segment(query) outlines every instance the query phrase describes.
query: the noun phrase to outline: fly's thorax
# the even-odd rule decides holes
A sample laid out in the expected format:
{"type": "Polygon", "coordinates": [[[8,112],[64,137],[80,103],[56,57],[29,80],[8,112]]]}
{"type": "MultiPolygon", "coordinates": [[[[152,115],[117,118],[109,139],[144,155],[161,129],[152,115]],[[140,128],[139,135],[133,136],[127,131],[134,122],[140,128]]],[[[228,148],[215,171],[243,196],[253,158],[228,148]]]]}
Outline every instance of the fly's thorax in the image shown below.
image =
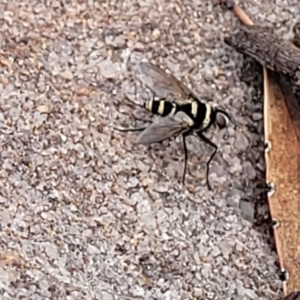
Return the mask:
{"type": "Polygon", "coordinates": [[[224,111],[219,109],[215,109],[215,122],[217,126],[221,129],[227,126],[228,123],[230,119],[228,114],[224,111]]]}
{"type": "Polygon", "coordinates": [[[198,129],[197,128],[201,129],[205,115],[206,107],[204,106],[206,105],[201,102],[197,100],[193,100],[183,105],[178,105],[176,106],[177,110],[176,109],[175,113],[177,116],[179,112],[181,112],[180,116],[185,116],[184,119],[186,120],[190,127],[194,127],[194,129],[198,129]]]}
{"type": "Polygon", "coordinates": [[[189,103],[189,105],[183,110],[193,119],[194,123],[195,130],[202,130],[209,126],[210,122],[211,112],[212,114],[212,109],[210,105],[204,103],[199,101],[200,100],[195,100],[189,103]]]}

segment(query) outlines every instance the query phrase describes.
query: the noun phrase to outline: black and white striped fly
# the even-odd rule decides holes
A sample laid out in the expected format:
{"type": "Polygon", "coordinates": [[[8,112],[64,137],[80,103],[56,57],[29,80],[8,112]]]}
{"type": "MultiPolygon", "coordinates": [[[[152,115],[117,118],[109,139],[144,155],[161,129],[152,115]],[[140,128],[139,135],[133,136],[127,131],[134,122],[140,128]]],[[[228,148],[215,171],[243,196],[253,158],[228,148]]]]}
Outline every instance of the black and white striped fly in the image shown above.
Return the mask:
{"type": "Polygon", "coordinates": [[[159,142],[181,134],[183,138],[184,160],[184,167],[182,179],[184,185],[188,155],[186,143],[186,137],[191,134],[196,133],[201,140],[212,147],[213,151],[209,159],[206,164],[206,177],[208,189],[212,190],[208,180],[209,170],[209,165],[219,148],[202,133],[207,130],[213,125],[217,125],[220,129],[225,127],[230,119],[229,114],[221,109],[215,108],[206,103],[201,102],[194,92],[193,92],[177,79],[157,66],[150,63],[146,63],[142,62],[136,66],[136,70],[141,76],[141,81],[157,96],[152,99],[147,101],[141,106],[151,113],[162,116],[157,121],[153,122],[150,126],[141,128],[116,128],[120,131],[126,132],[133,131],[142,131],[137,139],[137,143],[147,145],[159,142]]]}

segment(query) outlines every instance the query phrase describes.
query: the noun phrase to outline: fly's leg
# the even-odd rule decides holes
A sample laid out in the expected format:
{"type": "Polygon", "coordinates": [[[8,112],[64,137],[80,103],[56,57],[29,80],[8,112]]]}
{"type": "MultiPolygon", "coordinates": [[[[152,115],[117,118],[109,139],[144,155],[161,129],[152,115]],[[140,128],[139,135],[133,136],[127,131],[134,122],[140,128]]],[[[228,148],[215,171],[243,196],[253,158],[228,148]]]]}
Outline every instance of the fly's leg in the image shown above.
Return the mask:
{"type": "Polygon", "coordinates": [[[212,190],[211,186],[210,186],[208,177],[209,175],[209,165],[212,160],[214,157],[218,149],[218,147],[206,137],[200,132],[197,132],[198,137],[204,142],[214,148],[213,152],[210,157],[207,163],[206,164],[206,175],[207,185],[209,190],[212,190]]]}
{"type": "MultiPolygon", "coordinates": [[[[143,104],[138,103],[133,100],[127,93],[125,96],[126,101],[134,105],[135,106],[137,106],[141,108],[145,109],[145,105],[143,104]]],[[[137,117],[133,112],[132,115],[133,116],[135,120],[140,121],[142,121],[146,123],[152,122],[152,120],[150,119],[146,119],[137,117]]]]}
{"type": "Polygon", "coordinates": [[[132,99],[132,97],[127,94],[125,94],[125,100],[130,103],[134,105],[135,106],[137,106],[143,108],[145,107],[141,104],[136,102],[132,99]]]}
{"type": "MultiPolygon", "coordinates": [[[[117,127],[113,126],[114,129],[119,131],[122,132],[133,132],[142,131],[146,129],[146,127],[133,128],[129,128],[117,127]]],[[[125,94],[125,99],[130,103],[136,106],[138,106],[144,108],[144,106],[140,104],[135,102],[128,94],[125,94]]],[[[133,114],[134,119],[138,121],[151,122],[151,120],[147,120],[143,119],[137,117],[133,114]]]]}
{"type": "Polygon", "coordinates": [[[187,150],[186,141],[186,136],[187,135],[183,134],[183,141],[184,157],[184,168],[182,178],[182,182],[183,186],[185,182],[185,177],[187,165],[188,154],[187,150]]]}
{"type": "Polygon", "coordinates": [[[143,118],[138,117],[133,114],[131,115],[134,117],[135,121],[142,121],[144,123],[151,123],[154,121],[152,119],[148,118],[149,119],[143,118]]]}
{"type": "MultiPolygon", "coordinates": [[[[121,132],[133,132],[142,131],[146,129],[148,127],[141,127],[133,128],[129,128],[119,127],[113,126],[113,129],[117,130],[121,132]]],[[[133,115],[134,119],[137,121],[143,121],[144,123],[151,122],[151,120],[148,120],[137,118],[133,115]]]]}
{"type": "Polygon", "coordinates": [[[186,183],[185,182],[185,178],[187,166],[188,155],[186,143],[186,137],[190,134],[191,130],[188,130],[188,131],[182,134],[183,140],[184,157],[184,168],[182,178],[182,184],[186,183]]]}
{"type": "Polygon", "coordinates": [[[146,129],[147,127],[131,128],[115,127],[113,127],[114,129],[119,131],[122,132],[133,132],[142,131],[146,129]]]}

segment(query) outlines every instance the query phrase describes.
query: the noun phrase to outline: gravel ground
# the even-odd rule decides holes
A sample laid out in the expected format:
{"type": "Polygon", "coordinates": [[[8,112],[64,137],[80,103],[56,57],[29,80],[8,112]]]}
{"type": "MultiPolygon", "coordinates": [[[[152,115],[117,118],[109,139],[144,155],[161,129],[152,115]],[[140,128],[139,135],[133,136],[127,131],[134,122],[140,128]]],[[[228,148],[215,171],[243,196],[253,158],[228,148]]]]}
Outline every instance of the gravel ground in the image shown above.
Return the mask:
{"type": "MultiPolygon", "coordinates": [[[[238,23],[231,13],[208,1],[98,1],[46,1],[47,5],[31,1],[5,1],[1,2],[0,60],[1,68],[0,82],[1,168],[0,175],[1,197],[1,244],[0,287],[1,299],[221,299],[279,299],[281,295],[276,253],[268,232],[261,226],[253,226],[256,214],[264,219],[267,211],[264,197],[259,198],[257,186],[262,180],[264,171],[262,126],[261,77],[246,69],[245,65],[261,70],[251,61],[246,60],[223,43],[223,37],[238,23]],[[213,103],[228,110],[240,124],[236,132],[231,124],[227,129],[207,134],[220,148],[211,166],[210,181],[215,190],[208,192],[205,180],[205,164],[212,150],[192,136],[188,138],[189,161],[186,187],[180,183],[183,165],[182,141],[178,138],[148,148],[132,144],[137,133],[122,133],[112,130],[111,125],[134,126],[133,115],[151,117],[124,101],[124,93],[142,92],[141,86],[130,71],[130,65],[140,60],[151,60],[167,68],[179,78],[190,84],[200,97],[212,97],[213,103]],[[255,85],[248,84],[255,77],[255,85]]],[[[278,30],[287,36],[295,14],[299,14],[298,0],[264,1],[247,1],[247,11],[257,21],[279,26],[278,30]]]]}

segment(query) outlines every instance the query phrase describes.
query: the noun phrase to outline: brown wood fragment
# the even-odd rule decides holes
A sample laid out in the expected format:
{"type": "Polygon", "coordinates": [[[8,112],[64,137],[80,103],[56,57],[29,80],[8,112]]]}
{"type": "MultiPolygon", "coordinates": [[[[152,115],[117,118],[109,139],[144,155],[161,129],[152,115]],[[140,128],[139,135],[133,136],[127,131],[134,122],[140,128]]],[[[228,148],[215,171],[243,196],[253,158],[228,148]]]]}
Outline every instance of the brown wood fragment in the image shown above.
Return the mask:
{"type": "Polygon", "coordinates": [[[253,25],[253,22],[245,12],[232,0],[219,0],[220,4],[221,4],[225,5],[228,9],[232,9],[234,13],[240,20],[243,24],[249,25],[253,25]]]}
{"type": "Polygon", "coordinates": [[[287,296],[282,299],[283,300],[300,300],[300,292],[293,292],[287,295],[287,296]]]}
{"type": "Polygon", "coordinates": [[[285,100],[288,110],[288,112],[292,121],[294,125],[294,129],[297,136],[298,142],[300,145],[300,111],[299,100],[296,99],[295,90],[291,88],[292,83],[290,79],[282,74],[278,74],[278,78],[277,82],[278,82],[281,88],[283,95],[285,95],[285,100]]]}
{"type": "Polygon", "coordinates": [[[256,25],[249,26],[245,25],[240,25],[238,29],[230,36],[224,39],[225,43],[234,48],[239,52],[247,55],[253,58],[265,67],[269,69],[290,76],[295,82],[300,88],[300,49],[298,48],[291,42],[283,40],[274,33],[272,28],[264,26],[256,25]]]}
{"type": "Polygon", "coordinates": [[[300,213],[300,178],[299,174],[300,160],[300,149],[296,133],[285,102],[285,97],[282,93],[280,87],[276,84],[278,76],[269,76],[271,89],[268,90],[268,99],[266,103],[268,114],[268,121],[267,130],[265,133],[265,139],[271,142],[271,150],[265,154],[267,168],[266,173],[267,181],[275,184],[275,191],[273,195],[268,197],[270,211],[272,218],[278,222],[278,226],[274,228],[275,241],[281,269],[287,271],[288,279],[283,285],[285,295],[286,294],[293,291],[300,290],[300,252],[298,251],[300,234],[300,221],[299,217],[300,213]]]}
{"type": "Polygon", "coordinates": [[[240,28],[229,37],[225,38],[225,42],[236,49],[236,50],[253,58],[266,67],[281,74],[278,82],[284,94],[286,99],[289,113],[293,121],[299,141],[300,141],[300,99],[297,99],[297,95],[300,91],[300,49],[294,46],[300,44],[300,23],[296,23],[293,29],[294,33],[294,38],[293,43],[283,40],[274,34],[272,28],[257,25],[249,26],[241,25],[240,28]]]}

